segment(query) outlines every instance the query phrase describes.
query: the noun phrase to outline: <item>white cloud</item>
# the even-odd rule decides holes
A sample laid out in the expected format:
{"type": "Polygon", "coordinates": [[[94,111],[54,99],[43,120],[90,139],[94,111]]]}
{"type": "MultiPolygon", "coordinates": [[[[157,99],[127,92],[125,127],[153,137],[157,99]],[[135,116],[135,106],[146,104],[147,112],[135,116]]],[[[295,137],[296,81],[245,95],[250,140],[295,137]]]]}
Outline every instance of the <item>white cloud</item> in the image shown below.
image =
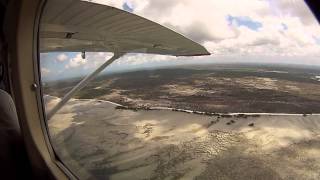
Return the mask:
{"type": "Polygon", "coordinates": [[[87,60],[82,58],[81,53],[77,53],[75,57],[70,59],[69,63],[64,67],[68,69],[72,68],[76,68],[84,65],[87,63],[87,60]]]}
{"type": "Polygon", "coordinates": [[[136,66],[141,65],[147,63],[151,63],[149,64],[160,62],[165,62],[178,59],[176,58],[178,57],[172,56],[157,55],[145,54],[127,54],[120,59],[115,62],[115,64],[120,66],[123,65],[131,65],[136,66]]]}
{"type": "Polygon", "coordinates": [[[41,74],[42,76],[46,76],[50,74],[48,73],[52,72],[47,68],[42,67],[41,70],[41,74]]]}
{"type": "Polygon", "coordinates": [[[62,53],[57,56],[57,60],[60,62],[62,62],[68,59],[68,56],[64,53],[62,53]]]}
{"type": "Polygon", "coordinates": [[[82,58],[81,53],[77,53],[74,58],[71,58],[68,63],[65,66],[66,69],[77,68],[81,68],[85,70],[91,70],[95,69],[108,60],[112,55],[112,53],[106,52],[86,52],[86,58],[84,59],[82,58]]]}
{"type": "MultiPolygon", "coordinates": [[[[232,56],[267,56],[279,57],[288,56],[307,57],[302,59],[320,57],[320,46],[316,39],[320,39],[320,29],[319,25],[306,5],[303,0],[241,0],[237,1],[231,0],[204,0],[200,1],[190,0],[163,0],[159,1],[149,0],[95,0],[97,3],[110,5],[121,9],[124,2],[130,3],[134,8],[133,12],[137,14],[169,27],[202,44],[215,56],[219,55],[232,56]],[[245,26],[241,26],[235,22],[231,23],[227,21],[228,14],[237,17],[249,17],[253,20],[262,24],[259,29],[253,30],[245,26]]],[[[126,62],[136,63],[135,58],[129,57],[126,62]]],[[[135,56],[140,58],[140,62],[146,61],[142,56],[135,56]]]]}

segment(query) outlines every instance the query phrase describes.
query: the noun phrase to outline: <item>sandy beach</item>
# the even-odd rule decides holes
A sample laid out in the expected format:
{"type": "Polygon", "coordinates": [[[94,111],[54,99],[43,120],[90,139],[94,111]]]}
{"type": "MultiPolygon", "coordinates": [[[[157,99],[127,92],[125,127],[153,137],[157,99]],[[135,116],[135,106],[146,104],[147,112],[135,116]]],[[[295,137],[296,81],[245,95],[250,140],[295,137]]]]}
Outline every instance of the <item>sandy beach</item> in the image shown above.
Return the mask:
{"type": "MultiPolygon", "coordinates": [[[[71,99],[48,123],[49,131],[55,151],[65,164],[81,179],[111,179],[115,180],[126,179],[256,179],[270,180],[275,179],[320,179],[320,115],[290,115],[264,114],[258,117],[235,118],[210,116],[167,110],[140,110],[136,111],[116,109],[117,104],[99,100],[89,100],[71,99]]],[[[46,96],[47,110],[58,102],[58,98],[46,96]]]]}

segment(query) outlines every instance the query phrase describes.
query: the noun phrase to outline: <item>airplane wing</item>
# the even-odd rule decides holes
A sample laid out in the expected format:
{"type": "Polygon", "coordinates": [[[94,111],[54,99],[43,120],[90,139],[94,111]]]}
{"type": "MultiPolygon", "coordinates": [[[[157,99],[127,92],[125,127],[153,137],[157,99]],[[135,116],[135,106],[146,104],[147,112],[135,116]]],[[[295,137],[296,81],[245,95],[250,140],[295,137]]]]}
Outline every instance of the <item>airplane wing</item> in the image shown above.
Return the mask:
{"type": "Polygon", "coordinates": [[[41,19],[40,30],[40,52],[51,52],[55,51],[66,52],[113,52],[116,50],[121,53],[144,53],[168,55],[181,56],[189,56],[210,55],[210,53],[201,45],[163,26],[139,16],[133,14],[113,7],[87,2],[76,0],[57,0],[53,1],[48,1],[46,7],[51,7],[44,10],[45,13],[41,19]]]}

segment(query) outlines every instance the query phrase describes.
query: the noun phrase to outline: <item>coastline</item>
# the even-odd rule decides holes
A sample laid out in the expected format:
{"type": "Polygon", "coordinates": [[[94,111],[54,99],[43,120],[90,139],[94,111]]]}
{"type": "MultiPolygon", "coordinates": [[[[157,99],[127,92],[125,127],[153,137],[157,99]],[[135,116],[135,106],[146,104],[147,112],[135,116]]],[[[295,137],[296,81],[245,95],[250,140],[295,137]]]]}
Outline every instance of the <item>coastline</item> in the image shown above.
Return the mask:
{"type": "MultiPolygon", "coordinates": [[[[186,109],[174,108],[167,107],[153,106],[149,107],[145,106],[139,107],[133,107],[127,106],[114,102],[106,100],[98,99],[89,99],[81,98],[83,99],[71,98],[74,100],[85,101],[89,101],[106,102],[115,105],[117,109],[134,110],[134,111],[145,110],[165,110],[181,112],[195,114],[211,116],[234,117],[243,117],[243,115],[247,115],[245,116],[249,117],[268,116],[306,116],[311,115],[316,116],[320,116],[320,113],[304,113],[306,114],[298,113],[262,113],[242,112],[232,112],[228,113],[210,112],[198,111],[186,109]]],[[[45,96],[53,97],[54,96],[46,95],[45,96]]]]}
{"type": "MultiPolygon", "coordinates": [[[[174,111],[161,107],[156,110],[143,110],[115,109],[119,104],[101,100],[71,99],[48,123],[50,136],[56,152],[66,165],[78,174],[91,178],[106,179],[139,179],[143,178],[150,179],[162,179],[174,177],[179,177],[183,179],[210,179],[210,177],[218,177],[237,179],[247,179],[252,176],[259,177],[263,176],[267,179],[311,179],[315,177],[320,177],[318,170],[320,166],[320,120],[318,116],[286,115],[270,115],[252,116],[245,118],[237,118],[237,116],[212,116],[174,111]]],[[[53,96],[49,102],[58,100],[53,96]]]]}

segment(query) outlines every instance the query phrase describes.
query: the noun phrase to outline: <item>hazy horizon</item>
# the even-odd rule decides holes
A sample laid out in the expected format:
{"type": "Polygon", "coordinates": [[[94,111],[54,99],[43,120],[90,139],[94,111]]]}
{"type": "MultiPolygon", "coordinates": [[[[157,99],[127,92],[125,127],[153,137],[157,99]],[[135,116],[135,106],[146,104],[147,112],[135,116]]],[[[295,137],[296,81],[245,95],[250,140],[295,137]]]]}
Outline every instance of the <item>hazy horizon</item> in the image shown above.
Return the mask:
{"type": "MultiPolygon", "coordinates": [[[[98,76],[115,74],[132,72],[141,71],[149,71],[163,69],[167,69],[184,68],[189,69],[187,68],[202,67],[208,67],[208,65],[225,65],[246,66],[258,66],[271,67],[278,68],[276,67],[284,68],[282,67],[292,68],[311,69],[316,70],[320,70],[320,65],[296,64],[282,63],[260,62],[228,62],[224,61],[226,62],[213,62],[191,63],[193,62],[185,63],[171,63],[159,65],[149,66],[141,66],[121,68],[113,67],[111,66],[107,68],[98,75],[98,76]]],[[[64,80],[82,78],[89,74],[73,74],[75,75],[60,76],[42,77],[43,82],[50,82],[64,80]]]]}

